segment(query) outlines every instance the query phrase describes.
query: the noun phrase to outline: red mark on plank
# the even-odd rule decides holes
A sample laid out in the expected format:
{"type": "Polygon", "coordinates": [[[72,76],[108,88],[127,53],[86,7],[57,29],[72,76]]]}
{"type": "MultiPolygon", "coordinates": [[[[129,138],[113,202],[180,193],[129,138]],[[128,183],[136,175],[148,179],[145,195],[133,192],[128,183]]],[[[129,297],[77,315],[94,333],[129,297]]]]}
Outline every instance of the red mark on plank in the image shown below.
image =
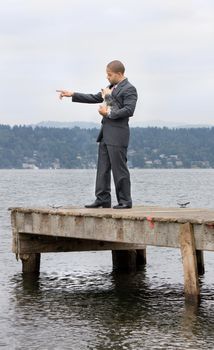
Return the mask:
{"type": "Polygon", "coordinates": [[[206,226],[210,229],[214,229],[214,224],[208,224],[207,222],[206,226]]]}
{"type": "Polygon", "coordinates": [[[152,229],[154,229],[155,224],[154,223],[152,220],[154,219],[150,216],[148,216],[147,219],[148,222],[149,220],[149,227],[152,229]]]}

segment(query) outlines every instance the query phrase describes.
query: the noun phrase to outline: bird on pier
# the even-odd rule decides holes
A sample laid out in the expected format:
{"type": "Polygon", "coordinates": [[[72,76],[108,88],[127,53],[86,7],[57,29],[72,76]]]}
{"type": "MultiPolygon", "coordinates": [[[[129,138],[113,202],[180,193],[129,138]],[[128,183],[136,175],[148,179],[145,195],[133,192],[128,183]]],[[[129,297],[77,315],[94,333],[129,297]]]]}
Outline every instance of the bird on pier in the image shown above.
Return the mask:
{"type": "Polygon", "coordinates": [[[180,207],[181,208],[186,208],[188,204],[189,206],[190,202],[186,202],[184,203],[177,203],[180,207]]]}
{"type": "Polygon", "coordinates": [[[62,208],[62,205],[56,205],[52,204],[54,205],[48,205],[49,207],[53,209],[57,209],[62,208]]]}

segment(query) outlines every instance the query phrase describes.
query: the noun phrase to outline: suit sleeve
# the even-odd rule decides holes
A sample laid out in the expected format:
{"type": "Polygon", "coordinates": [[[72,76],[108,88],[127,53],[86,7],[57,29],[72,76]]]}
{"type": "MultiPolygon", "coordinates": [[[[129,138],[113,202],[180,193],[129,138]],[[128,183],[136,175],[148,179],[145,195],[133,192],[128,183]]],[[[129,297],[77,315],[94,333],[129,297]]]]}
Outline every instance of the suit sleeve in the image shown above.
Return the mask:
{"type": "Polygon", "coordinates": [[[124,95],[123,107],[119,109],[116,111],[112,111],[109,116],[110,119],[113,119],[128,118],[132,116],[133,116],[137,101],[137,97],[138,99],[136,88],[132,86],[132,87],[129,88],[124,95]]]}
{"type": "Polygon", "coordinates": [[[103,98],[102,97],[101,92],[100,92],[96,94],[86,94],[82,93],[74,92],[74,95],[72,97],[72,102],[87,103],[101,103],[103,102],[103,98]]]}

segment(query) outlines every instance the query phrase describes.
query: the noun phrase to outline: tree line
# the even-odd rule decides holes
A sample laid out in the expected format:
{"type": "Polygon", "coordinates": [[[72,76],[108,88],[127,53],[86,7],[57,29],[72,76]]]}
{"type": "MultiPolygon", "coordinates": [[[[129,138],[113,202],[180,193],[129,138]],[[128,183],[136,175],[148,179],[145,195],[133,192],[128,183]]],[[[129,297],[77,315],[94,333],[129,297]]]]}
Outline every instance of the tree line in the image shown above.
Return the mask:
{"type": "MultiPolygon", "coordinates": [[[[71,129],[65,128],[54,128],[23,126],[16,126],[0,125],[0,168],[5,169],[39,168],[43,169],[52,168],[92,168],[96,166],[97,158],[97,146],[96,139],[99,131],[95,128],[91,129],[82,129],[75,127],[71,129]]],[[[128,156],[129,166],[135,168],[146,168],[150,167],[161,168],[186,168],[197,167],[214,168],[214,127],[210,128],[186,128],[175,129],[152,127],[143,128],[142,127],[131,128],[131,135],[128,156]]]]}

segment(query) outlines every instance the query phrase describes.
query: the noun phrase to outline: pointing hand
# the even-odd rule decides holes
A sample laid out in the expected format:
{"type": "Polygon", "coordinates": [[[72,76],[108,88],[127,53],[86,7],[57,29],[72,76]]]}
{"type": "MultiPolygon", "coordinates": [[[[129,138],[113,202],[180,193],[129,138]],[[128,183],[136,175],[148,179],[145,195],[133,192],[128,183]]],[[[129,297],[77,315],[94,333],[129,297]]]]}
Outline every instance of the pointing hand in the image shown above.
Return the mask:
{"type": "Polygon", "coordinates": [[[75,92],[64,90],[57,90],[55,91],[61,93],[59,94],[59,98],[62,99],[64,97],[72,97],[74,93],[75,92]]]}

